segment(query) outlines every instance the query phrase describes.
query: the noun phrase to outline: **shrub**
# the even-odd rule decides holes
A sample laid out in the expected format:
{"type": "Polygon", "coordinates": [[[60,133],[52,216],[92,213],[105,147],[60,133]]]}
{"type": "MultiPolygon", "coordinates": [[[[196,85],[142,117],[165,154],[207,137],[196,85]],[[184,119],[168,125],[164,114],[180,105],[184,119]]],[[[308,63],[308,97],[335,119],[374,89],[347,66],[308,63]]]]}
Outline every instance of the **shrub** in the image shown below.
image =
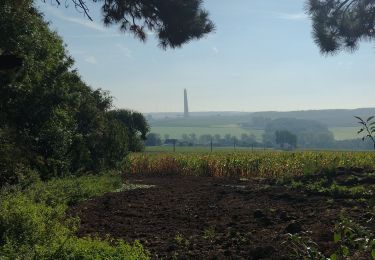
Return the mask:
{"type": "Polygon", "coordinates": [[[3,197],[0,203],[0,258],[17,259],[41,259],[49,257],[54,253],[75,230],[77,223],[75,219],[64,220],[64,213],[65,207],[61,205],[53,208],[40,203],[35,203],[25,196],[21,194],[14,194],[11,196],[3,197]]]}
{"type": "Polygon", "coordinates": [[[78,177],[73,176],[64,178],[54,179],[47,182],[42,182],[40,181],[32,185],[25,190],[24,189],[24,194],[35,202],[40,203],[44,203],[49,206],[66,205],[72,205],[89,198],[103,194],[121,188],[122,182],[120,174],[113,172],[112,172],[98,176],[90,175],[78,177]]]}
{"type": "Polygon", "coordinates": [[[84,238],[80,239],[74,238],[69,240],[59,252],[55,256],[56,258],[61,259],[111,259],[118,260],[116,259],[136,260],[149,259],[148,253],[143,248],[141,244],[137,241],[132,245],[127,244],[120,240],[118,241],[102,240],[90,238],[84,238]]]}
{"type": "Polygon", "coordinates": [[[23,190],[19,186],[5,189],[0,196],[0,259],[148,259],[148,253],[138,241],[130,245],[121,240],[112,240],[108,238],[104,240],[97,238],[79,238],[74,235],[79,225],[79,220],[75,218],[68,218],[65,213],[68,204],[72,204],[97,195],[117,189],[121,187],[121,179],[119,174],[113,173],[99,176],[72,177],[52,180],[48,182],[38,182],[23,190]]]}

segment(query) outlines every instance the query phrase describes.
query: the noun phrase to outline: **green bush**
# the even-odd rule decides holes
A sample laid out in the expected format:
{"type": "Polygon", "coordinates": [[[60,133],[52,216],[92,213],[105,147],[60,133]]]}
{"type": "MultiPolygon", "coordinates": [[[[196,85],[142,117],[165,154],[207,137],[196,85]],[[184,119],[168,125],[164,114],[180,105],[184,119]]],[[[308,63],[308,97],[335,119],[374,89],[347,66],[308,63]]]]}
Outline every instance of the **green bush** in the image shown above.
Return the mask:
{"type": "Polygon", "coordinates": [[[117,259],[136,260],[149,259],[148,253],[144,250],[141,244],[137,241],[132,245],[127,244],[122,241],[114,241],[94,239],[90,238],[86,238],[80,239],[75,238],[69,240],[64,246],[55,256],[56,258],[61,259],[112,259],[116,260],[117,259]],[[110,245],[114,244],[115,246],[110,245]]]}
{"type": "Polygon", "coordinates": [[[24,194],[35,202],[40,203],[44,203],[50,206],[56,206],[61,204],[68,205],[72,205],[89,198],[103,194],[107,192],[114,191],[122,186],[121,175],[115,172],[112,172],[98,176],[92,175],[77,177],[73,176],[69,177],[51,180],[47,182],[37,182],[28,187],[24,192],[24,194]]]}
{"type": "Polygon", "coordinates": [[[94,90],[84,82],[73,68],[74,62],[67,52],[61,38],[49,28],[49,24],[44,21],[43,15],[36,10],[32,0],[24,0],[16,9],[10,0],[0,0],[0,53],[7,53],[16,54],[24,60],[23,65],[16,75],[7,71],[0,71],[0,186],[19,183],[29,171],[35,170],[43,181],[74,174],[99,173],[104,170],[115,169],[130,150],[135,149],[140,150],[139,146],[143,141],[149,129],[146,121],[142,114],[133,111],[123,110],[115,112],[109,111],[113,108],[112,99],[108,92],[100,90],[94,90]]]}
{"type": "Polygon", "coordinates": [[[51,257],[54,252],[57,251],[61,244],[74,232],[78,222],[72,219],[64,220],[64,216],[65,207],[61,205],[53,208],[40,203],[35,203],[24,195],[20,194],[14,194],[10,196],[3,197],[0,203],[0,258],[17,259],[41,259],[51,257]]]}
{"type": "Polygon", "coordinates": [[[75,218],[68,218],[65,213],[68,204],[76,203],[85,199],[121,188],[121,179],[119,174],[113,173],[99,176],[72,177],[52,180],[48,182],[38,182],[23,190],[20,186],[3,189],[0,195],[0,259],[148,259],[148,254],[138,241],[130,245],[121,240],[113,241],[109,239],[103,240],[96,238],[78,238],[74,235],[79,225],[79,220],[75,218]]]}

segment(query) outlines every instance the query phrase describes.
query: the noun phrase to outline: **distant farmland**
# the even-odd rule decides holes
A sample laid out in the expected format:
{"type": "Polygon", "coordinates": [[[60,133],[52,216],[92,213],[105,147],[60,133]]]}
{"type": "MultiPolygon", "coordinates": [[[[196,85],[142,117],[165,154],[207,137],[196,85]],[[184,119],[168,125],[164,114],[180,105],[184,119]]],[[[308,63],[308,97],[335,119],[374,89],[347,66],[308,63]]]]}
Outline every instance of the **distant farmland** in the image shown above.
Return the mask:
{"type": "Polygon", "coordinates": [[[375,108],[367,108],[369,109],[345,110],[328,110],[306,111],[284,112],[233,113],[223,112],[192,113],[192,116],[188,118],[179,117],[173,114],[155,115],[154,119],[150,120],[151,132],[160,134],[163,139],[166,134],[171,138],[180,139],[183,134],[189,134],[193,133],[198,137],[202,135],[213,135],[218,134],[223,137],[227,134],[240,138],[242,134],[254,134],[258,141],[262,142],[262,137],[264,125],[251,125],[252,119],[255,116],[272,119],[283,118],[292,118],[313,120],[326,125],[333,134],[336,140],[344,140],[361,138],[356,134],[360,127],[353,115],[359,115],[363,117],[367,115],[375,114],[375,108]],[[248,129],[241,126],[250,126],[248,129]]]}
{"type": "MultiPolygon", "coordinates": [[[[171,138],[179,139],[184,134],[189,134],[194,133],[198,137],[206,134],[211,135],[220,134],[223,138],[226,134],[230,134],[239,138],[241,137],[241,134],[254,134],[259,142],[262,138],[263,130],[259,129],[246,129],[242,128],[238,125],[232,124],[233,125],[213,126],[196,126],[192,127],[184,126],[176,126],[178,127],[170,126],[156,126],[151,128],[151,132],[155,133],[160,134],[163,139],[166,134],[171,138]]],[[[358,134],[357,136],[358,127],[332,127],[328,129],[333,133],[336,140],[343,140],[359,138],[358,134]]]]}
{"type": "Polygon", "coordinates": [[[174,138],[179,139],[184,134],[189,134],[194,133],[198,137],[206,134],[211,135],[220,134],[223,138],[226,134],[230,134],[239,138],[241,137],[241,134],[249,134],[247,135],[254,134],[259,142],[262,138],[263,130],[259,130],[253,129],[250,130],[244,129],[237,125],[223,125],[225,126],[220,126],[198,127],[174,127],[172,126],[154,127],[151,128],[151,132],[157,133],[164,137],[165,134],[168,134],[170,138],[174,138]]]}
{"type": "Polygon", "coordinates": [[[329,130],[333,133],[336,140],[344,140],[360,138],[361,136],[357,134],[358,131],[360,127],[359,126],[357,127],[330,127],[329,130]]]}

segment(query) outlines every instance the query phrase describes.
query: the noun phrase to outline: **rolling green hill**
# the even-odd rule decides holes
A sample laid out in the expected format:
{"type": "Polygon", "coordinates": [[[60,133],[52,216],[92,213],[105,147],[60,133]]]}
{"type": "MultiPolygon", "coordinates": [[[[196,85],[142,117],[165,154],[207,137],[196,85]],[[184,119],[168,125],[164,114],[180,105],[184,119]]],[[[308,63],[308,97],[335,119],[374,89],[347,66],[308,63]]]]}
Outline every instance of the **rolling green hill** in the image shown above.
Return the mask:
{"type": "Polygon", "coordinates": [[[243,134],[254,134],[260,142],[264,127],[255,121],[254,118],[263,118],[266,120],[281,118],[290,118],[314,120],[327,126],[333,133],[336,140],[345,140],[358,138],[357,131],[359,129],[357,121],[353,116],[360,116],[366,118],[371,115],[375,115],[375,108],[361,108],[359,109],[312,110],[306,111],[276,112],[256,112],[252,113],[248,112],[192,112],[188,118],[183,118],[180,113],[150,113],[148,117],[151,128],[151,132],[158,133],[163,137],[168,134],[170,138],[180,138],[184,134],[189,134],[194,133],[198,136],[206,134],[212,135],[219,134],[222,136],[229,134],[239,137],[243,134]]]}

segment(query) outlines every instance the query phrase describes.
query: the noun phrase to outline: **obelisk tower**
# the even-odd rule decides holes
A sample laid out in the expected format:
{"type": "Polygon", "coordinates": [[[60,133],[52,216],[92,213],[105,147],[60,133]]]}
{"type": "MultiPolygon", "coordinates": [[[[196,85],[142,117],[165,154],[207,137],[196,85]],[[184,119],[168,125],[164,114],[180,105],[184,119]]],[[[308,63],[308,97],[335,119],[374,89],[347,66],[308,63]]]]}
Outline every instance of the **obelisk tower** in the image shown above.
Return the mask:
{"type": "Polygon", "coordinates": [[[187,92],[186,88],[185,90],[184,88],[184,115],[185,119],[186,117],[190,117],[189,116],[188,101],[187,92]]]}

